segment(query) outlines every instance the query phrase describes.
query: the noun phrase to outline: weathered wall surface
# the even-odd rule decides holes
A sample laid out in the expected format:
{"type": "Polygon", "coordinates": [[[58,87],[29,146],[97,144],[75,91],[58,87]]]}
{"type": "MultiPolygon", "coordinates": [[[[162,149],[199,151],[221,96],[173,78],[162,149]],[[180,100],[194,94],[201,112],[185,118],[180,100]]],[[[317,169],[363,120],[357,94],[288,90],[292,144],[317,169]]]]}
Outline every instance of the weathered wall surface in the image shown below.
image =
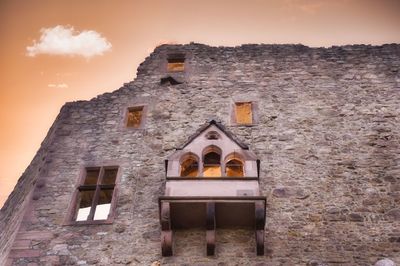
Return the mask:
{"type": "Polygon", "coordinates": [[[9,196],[3,207],[0,210],[0,265],[7,265],[7,257],[16,237],[18,230],[22,231],[26,223],[30,222],[23,216],[28,213],[27,209],[31,209],[31,200],[34,188],[36,184],[38,176],[42,175],[46,167],[45,165],[51,160],[47,157],[49,149],[54,139],[54,133],[57,127],[58,122],[62,121],[62,119],[58,119],[63,115],[60,114],[50,129],[46,137],[43,141],[39,150],[36,154],[31,163],[20,178],[12,193],[9,196]]]}
{"type": "MultiPolygon", "coordinates": [[[[182,46],[166,45],[158,47],[139,67],[137,78],[117,91],[99,96],[89,101],[67,103],[57,120],[53,140],[39,150],[45,158],[40,173],[29,173],[22,182],[32,183],[37,178],[36,186],[30,190],[33,196],[9,256],[14,265],[58,265],[74,264],[87,265],[150,265],[154,260],[169,265],[315,265],[322,263],[329,265],[373,265],[379,258],[388,257],[400,264],[400,107],[400,45],[368,46],[349,46],[326,48],[310,48],[299,45],[248,45],[219,48],[196,44],[182,46]],[[160,248],[160,232],[157,197],[163,193],[164,179],[164,159],[210,118],[218,119],[243,141],[260,157],[262,170],[260,181],[262,194],[267,195],[266,256],[256,257],[253,231],[240,229],[217,230],[216,257],[205,257],[205,230],[179,231],[175,233],[175,256],[162,259],[160,248]],[[118,183],[117,215],[112,225],[67,226],[63,224],[82,167],[90,163],[119,165],[123,174],[118,183]],[[231,126],[232,104],[236,101],[257,101],[259,123],[251,127],[231,126]],[[160,85],[160,79],[166,76],[166,56],[175,52],[186,53],[186,72],[173,77],[184,83],[177,85],[160,85]],[[149,105],[144,129],[134,130],[125,128],[123,121],[126,108],[136,103],[149,105]]],[[[0,244],[8,247],[5,240],[16,229],[6,224],[0,244]]],[[[11,211],[7,205],[2,211],[2,218],[11,211]]],[[[9,200],[8,205],[17,204],[9,200]]]]}

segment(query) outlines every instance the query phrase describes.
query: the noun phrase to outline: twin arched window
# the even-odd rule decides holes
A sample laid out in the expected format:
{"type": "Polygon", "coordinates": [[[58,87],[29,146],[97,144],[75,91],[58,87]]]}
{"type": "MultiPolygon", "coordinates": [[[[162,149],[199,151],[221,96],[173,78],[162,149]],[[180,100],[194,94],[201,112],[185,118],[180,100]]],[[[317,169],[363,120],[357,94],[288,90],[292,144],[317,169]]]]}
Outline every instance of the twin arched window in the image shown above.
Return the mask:
{"type": "Polygon", "coordinates": [[[231,154],[226,157],[222,165],[221,158],[222,153],[221,149],[213,145],[209,146],[203,150],[202,163],[201,168],[199,163],[199,159],[196,155],[192,153],[188,153],[183,156],[180,162],[180,177],[196,177],[200,176],[207,177],[219,177],[223,176],[232,177],[244,177],[244,165],[243,161],[240,156],[236,153],[231,154]],[[224,174],[221,172],[224,165],[224,174]]]}

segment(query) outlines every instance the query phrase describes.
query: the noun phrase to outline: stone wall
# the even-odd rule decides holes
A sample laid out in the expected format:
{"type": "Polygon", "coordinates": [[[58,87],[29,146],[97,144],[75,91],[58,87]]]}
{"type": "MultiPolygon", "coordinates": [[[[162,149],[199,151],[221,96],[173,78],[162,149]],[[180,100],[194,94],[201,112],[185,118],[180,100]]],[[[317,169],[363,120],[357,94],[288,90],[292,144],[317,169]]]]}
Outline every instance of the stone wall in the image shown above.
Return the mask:
{"type": "Polygon", "coordinates": [[[61,121],[62,112],[56,120],[50,129],[39,150],[36,154],[32,161],[18,181],[14,189],[3,206],[0,211],[0,265],[5,265],[10,250],[13,245],[18,249],[17,254],[19,251],[19,244],[16,237],[19,230],[23,231],[25,224],[30,222],[24,215],[29,214],[28,209],[31,210],[31,200],[38,177],[44,173],[46,169],[46,164],[50,162],[50,158],[46,157],[54,139],[54,133],[57,127],[57,124],[61,121]]]}
{"type": "Polygon", "coordinates": [[[322,48],[311,48],[300,45],[243,45],[239,47],[211,47],[199,44],[159,46],[139,67],[136,79],[114,92],[101,95],[89,101],[66,103],[56,121],[52,139],[44,144],[29,169],[18,183],[13,195],[18,195],[18,200],[9,199],[1,213],[4,228],[0,241],[2,251],[11,248],[9,263],[15,265],[148,265],[158,260],[163,265],[373,265],[377,260],[387,257],[400,264],[400,122],[400,45],[367,46],[363,45],[322,48]],[[164,159],[210,118],[219,120],[254,151],[261,161],[260,183],[262,194],[267,196],[266,255],[261,257],[255,255],[254,231],[239,228],[217,230],[216,257],[205,256],[205,229],[176,231],[173,257],[161,258],[159,217],[157,197],[164,192],[164,159]],[[70,226],[64,224],[81,169],[88,164],[106,165],[118,164],[122,174],[117,185],[118,196],[115,221],[109,225],[70,226]],[[235,101],[255,101],[258,106],[258,123],[252,126],[238,126],[231,123],[232,106],[235,101]],[[128,129],[123,125],[126,108],[137,104],[148,105],[144,129],[128,129]],[[166,55],[178,52],[186,55],[185,72],[171,75],[166,72],[166,55]],[[15,231],[15,220],[21,219],[17,211],[13,218],[11,210],[22,206],[23,199],[29,192],[33,195],[13,244],[9,240],[15,231]],[[160,83],[161,78],[170,76],[181,84],[160,83]],[[44,162],[38,169],[40,159],[44,162]]]}

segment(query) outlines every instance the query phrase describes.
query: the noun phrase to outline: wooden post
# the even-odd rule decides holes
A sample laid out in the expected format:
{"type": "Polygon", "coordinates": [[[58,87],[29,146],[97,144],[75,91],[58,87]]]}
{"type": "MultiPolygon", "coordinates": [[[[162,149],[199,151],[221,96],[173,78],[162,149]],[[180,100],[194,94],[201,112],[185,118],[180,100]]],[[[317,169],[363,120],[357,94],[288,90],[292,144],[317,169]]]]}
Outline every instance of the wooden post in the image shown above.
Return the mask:
{"type": "Polygon", "coordinates": [[[206,242],[207,248],[206,246],[207,252],[207,256],[213,256],[215,253],[215,231],[216,227],[215,216],[215,202],[207,202],[206,205],[207,210],[206,225],[206,242]]]}
{"type": "Polygon", "coordinates": [[[172,248],[172,232],[171,228],[170,207],[170,203],[168,202],[162,202],[161,205],[161,214],[160,218],[161,224],[161,240],[162,256],[171,256],[173,255],[172,248]]]}
{"type": "Polygon", "coordinates": [[[264,236],[265,216],[265,209],[264,202],[262,201],[256,201],[255,204],[255,227],[256,247],[256,252],[258,256],[264,255],[264,236]]]}

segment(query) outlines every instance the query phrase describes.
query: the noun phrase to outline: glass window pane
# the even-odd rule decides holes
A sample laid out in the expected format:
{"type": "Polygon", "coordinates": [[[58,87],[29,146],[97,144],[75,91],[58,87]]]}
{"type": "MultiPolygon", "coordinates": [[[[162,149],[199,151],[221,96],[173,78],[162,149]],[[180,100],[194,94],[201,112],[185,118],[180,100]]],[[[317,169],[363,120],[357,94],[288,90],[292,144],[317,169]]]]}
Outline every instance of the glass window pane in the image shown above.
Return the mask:
{"type": "Polygon", "coordinates": [[[107,219],[110,212],[112,196],[113,194],[113,189],[103,189],[101,190],[100,191],[98,205],[97,204],[95,213],[94,217],[94,220],[105,220],[107,219]]]}
{"type": "Polygon", "coordinates": [[[252,122],[252,103],[250,102],[244,102],[240,103],[237,103],[235,104],[236,108],[236,122],[239,124],[251,124],[252,122]]]}
{"type": "Polygon", "coordinates": [[[87,220],[88,216],[89,215],[95,191],[93,190],[89,190],[87,191],[80,191],[79,194],[78,205],[78,209],[77,214],[76,221],[83,221],[87,220]]]}
{"type": "Polygon", "coordinates": [[[102,181],[102,184],[108,185],[111,184],[115,184],[115,182],[118,170],[117,168],[112,168],[114,169],[105,169],[104,174],[102,181]]]}
{"type": "Polygon", "coordinates": [[[96,185],[100,170],[101,169],[97,168],[95,169],[87,169],[86,171],[86,175],[84,183],[84,185],[96,185]]]}
{"type": "Polygon", "coordinates": [[[143,106],[139,106],[141,107],[137,107],[129,108],[127,118],[127,127],[132,127],[136,128],[140,127],[141,121],[142,120],[143,106]]]}

